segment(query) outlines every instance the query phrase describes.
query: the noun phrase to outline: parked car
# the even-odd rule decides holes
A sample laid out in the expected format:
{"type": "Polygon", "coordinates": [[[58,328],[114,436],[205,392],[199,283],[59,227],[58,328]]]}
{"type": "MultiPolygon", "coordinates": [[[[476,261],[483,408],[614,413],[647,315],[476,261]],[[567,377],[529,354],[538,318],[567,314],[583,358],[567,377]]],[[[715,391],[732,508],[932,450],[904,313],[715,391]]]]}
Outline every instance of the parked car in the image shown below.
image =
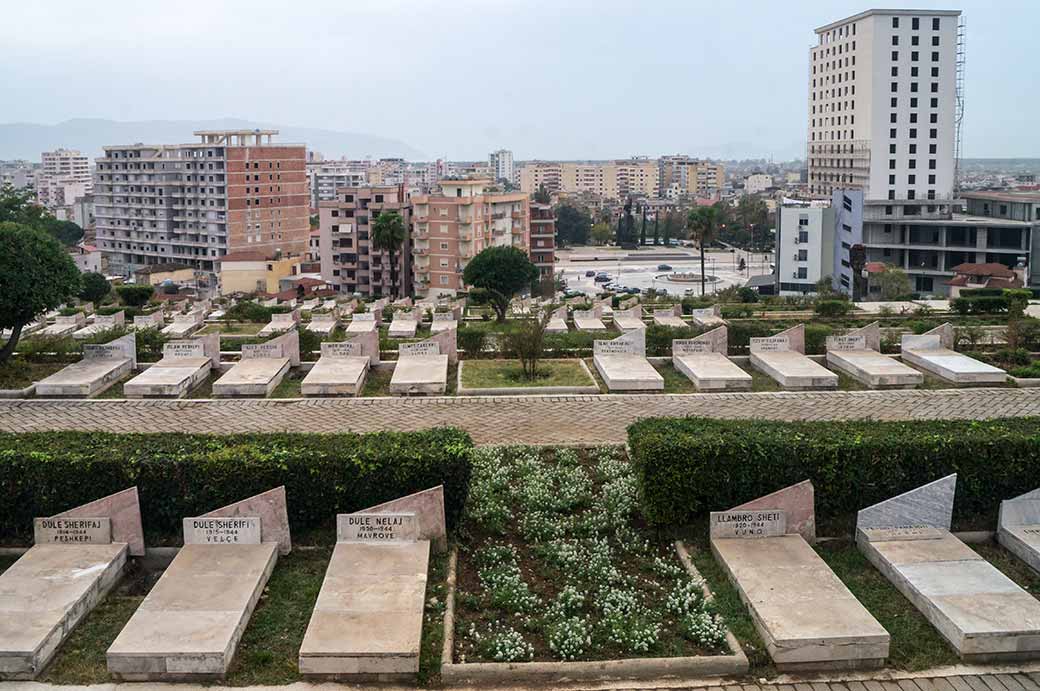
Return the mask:
{"type": "Polygon", "coordinates": [[[656,267],[658,271],[670,271],[672,270],[672,266],[668,264],[660,264],[656,267]]]}
{"type": "Polygon", "coordinates": [[[596,272],[592,270],[589,270],[585,272],[585,277],[592,277],[596,276],[596,272]]]}
{"type": "Polygon", "coordinates": [[[639,288],[631,287],[627,287],[629,288],[624,288],[623,292],[627,294],[634,295],[638,295],[642,292],[639,288]]]}
{"type": "Polygon", "coordinates": [[[594,282],[597,283],[606,283],[611,280],[608,274],[600,274],[595,275],[594,282]]]}

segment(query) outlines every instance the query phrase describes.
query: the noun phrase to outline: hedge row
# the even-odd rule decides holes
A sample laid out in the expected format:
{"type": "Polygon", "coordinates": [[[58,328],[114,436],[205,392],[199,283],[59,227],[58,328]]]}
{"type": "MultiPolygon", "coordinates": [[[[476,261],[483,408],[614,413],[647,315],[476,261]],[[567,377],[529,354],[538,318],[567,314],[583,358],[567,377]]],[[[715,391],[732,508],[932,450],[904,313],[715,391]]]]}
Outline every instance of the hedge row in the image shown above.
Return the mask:
{"type": "Polygon", "coordinates": [[[628,428],[628,439],[639,485],[642,511],[651,524],[684,524],[712,510],[724,510],[809,478],[816,489],[816,512],[820,518],[846,517],[863,508],[956,471],[958,478],[955,510],[960,517],[994,513],[1000,501],[1040,487],[1040,417],[978,421],[851,422],[845,421],[785,423],[768,421],[658,418],[639,421],[628,428]]]}
{"type": "Polygon", "coordinates": [[[0,434],[0,540],[21,545],[31,542],[33,517],[51,515],[133,485],[138,487],[146,539],[151,544],[180,539],[182,518],[197,515],[281,485],[286,485],[289,517],[294,532],[334,526],[336,513],[355,511],[441,484],[445,486],[446,515],[450,529],[458,523],[469,491],[471,439],[468,434],[450,427],[419,432],[358,434],[277,434],[229,435],[68,433],[0,434]]]}
{"type": "Polygon", "coordinates": [[[951,308],[960,315],[973,314],[996,314],[1008,311],[1009,303],[1008,297],[1001,295],[981,295],[983,296],[963,297],[958,297],[951,301],[951,308]]]}

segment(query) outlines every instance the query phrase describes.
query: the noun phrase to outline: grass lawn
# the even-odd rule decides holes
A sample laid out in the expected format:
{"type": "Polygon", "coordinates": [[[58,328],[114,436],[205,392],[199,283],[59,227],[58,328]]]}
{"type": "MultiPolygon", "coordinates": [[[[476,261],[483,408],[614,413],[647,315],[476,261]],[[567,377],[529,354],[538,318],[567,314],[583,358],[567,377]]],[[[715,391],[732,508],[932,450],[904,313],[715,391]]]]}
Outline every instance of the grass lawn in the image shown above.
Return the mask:
{"type": "Polygon", "coordinates": [[[290,398],[302,398],[301,388],[302,380],[307,374],[296,369],[290,369],[281,382],[270,394],[268,398],[275,398],[279,399],[290,398]]]}
{"type": "Polygon", "coordinates": [[[525,447],[484,447],[474,453],[470,499],[460,545],[456,596],[455,659],[459,662],[553,660],[594,660],[719,654],[725,650],[725,624],[703,600],[700,581],[691,577],[681,565],[669,536],[647,529],[638,516],[635,478],[622,448],[581,449],[525,447]]]}
{"type": "Polygon", "coordinates": [[[889,665],[898,669],[914,671],[958,663],[959,659],[955,652],[924,617],[860,552],[853,541],[831,541],[816,546],[818,553],[855,596],[889,633],[891,637],[889,665]]]}
{"type": "Polygon", "coordinates": [[[137,370],[129,374],[98,395],[94,397],[95,400],[102,399],[124,399],[125,397],[123,388],[125,383],[140,373],[137,370]]]}
{"type": "Polygon", "coordinates": [[[68,363],[49,362],[43,363],[30,362],[19,358],[12,358],[0,365],[0,389],[22,389],[64,368],[68,363]]]}
{"type": "MultiPolygon", "coordinates": [[[[389,390],[390,383],[392,378],[393,371],[388,369],[370,369],[361,393],[361,397],[387,397],[392,395],[389,390]]],[[[457,365],[449,365],[448,369],[445,395],[455,395],[457,388],[457,365]]]]}
{"type": "Polygon", "coordinates": [[[252,336],[257,334],[266,324],[242,322],[234,322],[229,325],[224,323],[212,323],[205,326],[198,333],[202,335],[217,333],[227,336],[242,335],[252,336]]]}
{"type": "Polygon", "coordinates": [[[586,373],[579,360],[540,360],[538,364],[538,375],[535,380],[527,380],[518,361],[494,360],[466,360],[463,369],[463,386],[467,388],[558,387],[594,386],[595,382],[586,373]]]}

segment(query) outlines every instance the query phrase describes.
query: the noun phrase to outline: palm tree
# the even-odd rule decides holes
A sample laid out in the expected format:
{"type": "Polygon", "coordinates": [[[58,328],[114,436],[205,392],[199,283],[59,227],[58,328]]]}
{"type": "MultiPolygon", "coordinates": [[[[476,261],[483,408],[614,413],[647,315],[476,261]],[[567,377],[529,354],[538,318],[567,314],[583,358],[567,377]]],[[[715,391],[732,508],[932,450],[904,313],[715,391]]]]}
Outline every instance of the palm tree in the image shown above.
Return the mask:
{"type": "Polygon", "coordinates": [[[371,243],[376,250],[388,252],[390,266],[391,298],[396,299],[396,270],[395,253],[405,241],[406,233],[402,217],[395,211],[383,211],[373,221],[371,229],[371,243]]]}
{"type": "Polygon", "coordinates": [[[705,296],[705,245],[714,240],[720,217],[719,210],[714,205],[704,207],[698,207],[690,211],[687,220],[688,227],[690,231],[690,238],[697,241],[700,248],[701,280],[701,295],[705,296]]]}

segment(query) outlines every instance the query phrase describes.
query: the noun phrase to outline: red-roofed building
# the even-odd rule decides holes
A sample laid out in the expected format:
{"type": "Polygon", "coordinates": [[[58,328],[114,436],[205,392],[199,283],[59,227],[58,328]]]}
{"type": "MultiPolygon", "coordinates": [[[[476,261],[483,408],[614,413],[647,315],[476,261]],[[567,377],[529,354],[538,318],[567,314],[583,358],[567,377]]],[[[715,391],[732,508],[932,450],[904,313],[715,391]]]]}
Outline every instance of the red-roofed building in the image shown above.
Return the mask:
{"type": "Polygon", "coordinates": [[[1016,271],[1009,268],[1003,264],[990,262],[991,263],[964,263],[952,268],[955,276],[947,282],[951,299],[958,297],[962,289],[999,288],[1020,288],[1024,286],[1023,277],[1016,271]]]}

